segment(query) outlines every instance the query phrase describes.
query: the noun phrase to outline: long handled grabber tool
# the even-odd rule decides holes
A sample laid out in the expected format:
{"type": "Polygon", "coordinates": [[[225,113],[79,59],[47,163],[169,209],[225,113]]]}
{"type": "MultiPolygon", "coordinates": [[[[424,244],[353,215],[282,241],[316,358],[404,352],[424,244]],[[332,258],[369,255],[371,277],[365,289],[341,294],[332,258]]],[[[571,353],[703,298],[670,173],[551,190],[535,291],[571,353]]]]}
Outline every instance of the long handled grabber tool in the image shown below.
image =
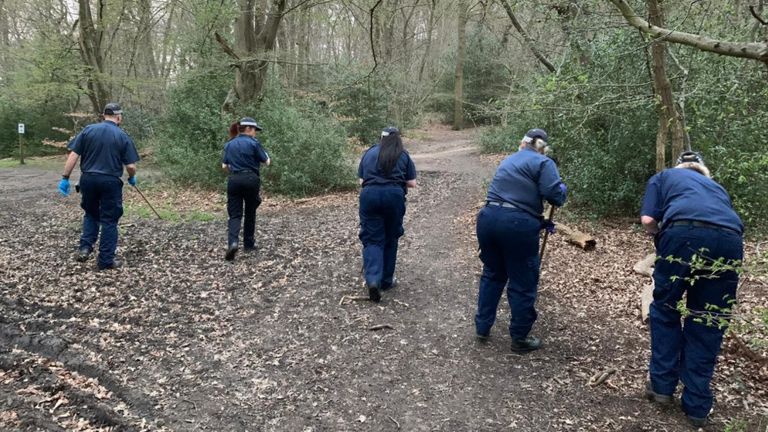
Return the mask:
{"type": "MultiPolygon", "coordinates": [[[[543,258],[549,234],[549,231],[545,231],[540,252],[540,266],[543,259],[543,258]]],[[[550,209],[548,216],[548,219],[551,223],[552,221],[555,209],[555,206],[551,206],[550,209]]]]}
{"type": "Polygon", "coordinates": [[[158,218],[158,219],[162,220],[162,218],[159,214],[151,204],[140,190],[136,185],[133,185],[134,188],[144,200],[153,212],[158,218]]]}

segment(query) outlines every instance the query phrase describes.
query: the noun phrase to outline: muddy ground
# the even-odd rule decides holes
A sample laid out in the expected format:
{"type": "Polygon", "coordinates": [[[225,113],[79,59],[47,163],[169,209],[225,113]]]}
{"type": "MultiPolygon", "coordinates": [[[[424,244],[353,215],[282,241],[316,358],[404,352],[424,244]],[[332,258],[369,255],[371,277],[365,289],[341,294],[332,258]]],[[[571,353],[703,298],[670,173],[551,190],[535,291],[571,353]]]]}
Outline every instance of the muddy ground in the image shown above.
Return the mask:
{"type": "MultiPolygon", "coordinates": [[[[479,157],[473,133],[434,128],[407,144],[420,171],[419,188],[410,194],[397,274],[399,286],[387,292],[379,305],[353,298],[363,295],[355,192],[296,201],[266,197],[257,219],[258,252],[238,255],[234,264],[224,263],[225,229],[220,197],[184,195],[185,206],[214,208],[213,221],[159,221],[128,210],[122,221],[119,255],[126,263],[119,271],[97,272],[94,261],[74,262],[81,217],[77,196],[62,199],[55,192],[59,172],[31,167],[0,170],[0,430],[338,431],[690,431],[679,409],[664,411],[642,398],[649,353],[648,329],[639,319],[639,292],[648,279],[632,272],[632,266],[653,248],[632,220],[576,225],[597,238],[598,250],[584,253],[557,235],[551,237],[542,271],[539,318],[533,333],[545,339],[545,349],[524,356],[512,355],[506,330],[509,310],[502,300],[498,320],[487,345],[474,341],[473,319],[480,266],[477,256],[473,220],[495,166],[493,158],[479,157]],[[594,374],[615,368],[610,380],[595,387],[586,384],[594,374]]],[[[715,380],[716,405],[709,431],[738,426],[757,431],[768,428],[768,366],[749,360],[728,341],[715,380]]],[[[741,289],[744,306],[765,305],[765,283],[752,278],[741,289]]],[[[126,208],[142,206],[135,192],[125,189],[126,208]]],[[[167,191],[153,191],[151,199],[167,198],[167,191]]]]}

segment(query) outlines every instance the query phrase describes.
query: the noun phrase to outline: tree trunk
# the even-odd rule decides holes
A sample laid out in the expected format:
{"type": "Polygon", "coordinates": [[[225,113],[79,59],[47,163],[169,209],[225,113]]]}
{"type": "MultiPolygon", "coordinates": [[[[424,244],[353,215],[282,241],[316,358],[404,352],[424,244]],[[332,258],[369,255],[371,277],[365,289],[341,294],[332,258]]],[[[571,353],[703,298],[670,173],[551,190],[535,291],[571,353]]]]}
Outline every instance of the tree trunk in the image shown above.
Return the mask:
{"type": "MultiPolygon", "coordinates": [[[[279,27],[286,6],[287,0],[270,0],[268,6],[259,8],[255,0],[239,0],[238,5],[241,12],[235,23],[235,51],[225,46],[225,51],[238,61],[235,77],[235,82],[224,103],[222,109],[225,113],[234,114],[236,103],[247,105],[255,101],[261,96],[267,75],[269,61],[268,56],[273,50],[279,27]]],[[[219,42],[223,44],[223,38],[218,38],[219,42]]]]}
{"type": "Polygon", "coordinates": [[[537,60],[547,68],[550,72],[554,73],[556,69],[537,48],[535,45],[535,41],[531,38],[527,31],[521,26],[507,0],[500,0],[501,3],[516,30],[521,34],[528,48],[537,60]]]}
{"type": "Polygon", "coordinates": [[[464,0],[459,0],[458,5],[457,36],[457,48],[455,72],[454,107],[454,114],[453,129],[458,130],[463,129],[464,125],[463,96],[463,68],[465,59],[466,43],[466,39],[465,35],[468,18],[468,7],[464,0]]]}
{"type": "Polygon", "coordinates": [[[430,8],[427,26],[426,43],[425,50],[421,60],[418,77],[419,82],[422,81],[425,68],[428,59],[431,51],[431,47],[432,43],[434,26],[434,16],[436,5],[436,0],[430,0],[430,8]]]}
{"type": "Polygon", "coordinates": [[[140,0],[138,4],[140,22],[139,27],[140,36],[138,40],[143,48],[139,51],[143,58],[143,64],[146,74],[150,77],[155,79],[158,75],[158,68],[155,58],[152,17],[151,0],[140,0]]]}
{"type": "Polygon", "coordinates": [[[6,49],[10,44],[10,33],[8,17],[6,1],[4,0],[0,0],[0,45],[6,49]]]}
{"type": "MultiPolygon", "coordinates": [[[[656,41],[652,46],[652,67],[655,91],[660,103],[659,110],[659,126],[656,143],[656,171],[666,169],[666,145],[670,131],[672,131],[672,158],[676,157],[683,151],[685,144],[685,135],[672,91],[671,85],[666,73],[666,45],[660,41],[656,41]]],[[[648,0],[649,22],[659,27],[664,27],[664,16],[662,7],[658,0],[648,0]]]]}
{"type": "Polygon", "coordinates": [[[106,7],[106,0],[99,0],[98,4],[99,10],[98,14],[99,20],[98,28],[94,23],[89,0],[78,0],[79,22],[79,39],[81,58],[88,68],[86,80],[89,92],[88,96],[92,104],[95,114],[100,112],[112,96],[108,85],[105,81],[107,75],[104,65],[104,53],[102,47],[104,35],[103,25],[100,19],[103,15],[106,7]]]}

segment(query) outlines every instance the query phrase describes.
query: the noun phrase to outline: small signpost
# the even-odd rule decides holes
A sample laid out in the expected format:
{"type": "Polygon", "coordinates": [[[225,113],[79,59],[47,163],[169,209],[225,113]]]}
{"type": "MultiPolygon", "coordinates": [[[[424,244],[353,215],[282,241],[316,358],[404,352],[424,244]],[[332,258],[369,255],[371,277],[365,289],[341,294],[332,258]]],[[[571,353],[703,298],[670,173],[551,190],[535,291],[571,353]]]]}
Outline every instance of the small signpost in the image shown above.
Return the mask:
{"type": "Polygon", "coordinates": [[[23,136],[25,133],[25,124],[23,123],[18,123],[19,150],[20,164],[23,165],[25,164],[24,160],[23,143],[23,136]]]}

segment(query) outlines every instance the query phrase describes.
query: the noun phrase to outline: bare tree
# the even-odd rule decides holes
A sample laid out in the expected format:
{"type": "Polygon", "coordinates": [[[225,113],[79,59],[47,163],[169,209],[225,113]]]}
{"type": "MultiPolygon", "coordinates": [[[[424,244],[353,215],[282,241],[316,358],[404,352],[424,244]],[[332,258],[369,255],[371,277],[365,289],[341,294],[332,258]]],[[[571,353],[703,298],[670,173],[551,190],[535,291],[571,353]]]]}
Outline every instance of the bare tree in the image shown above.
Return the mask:
{"type": "Polygon", "coordinates": [[[466,54],[466,28],[468,20],[469,10],[465,0],[458,0],[458,7],[457,32],[457,48],[455,74],[454,101],[454,114],[453,129],[459,130],[464,128],[463,86],[463,70],[466,54]]]}
{"type": "Polygon", "coordinates": [[[233,50],[219,34],[215,34],[217,40],[221,45],[226,53],[236,61],[236,71],[235,82],[228,94],[222,108],[224,112],[232,113],[236,102],[247,104],[254,101],[261,95],[267,75],[267,70],[271,60],[268,56],[273,50],[279,27],[286,6],[287,0],[265,0],[263,5],[254,0],[238,0],[240,14],[235,22],[235,49],[233,50]]]}
{"type": "Polygon", "coordinates": [[[507,0],[499,0],[506,12],[513,25],[523,38],[528,48],[537,60],[543,64],[550,72],[554,73],[556,70],[554,66],[537,48],[533,39],[528,33],[520,24],[517,18],[507,0]]]}
{"type": "Polygon", "coordinates": [[[628,3],[624,0],[608,0],[619,10],[627,22],[632,26],[656,38],[662,38],[668,42],[690,46],[705,51],[722,55],[757,60],[768,65],[768,42],[735,42],[712,39],[706,36],[667,29],[653,24],[639,17],[628,3]]]}
{"type": "Polygon", "coordinates": [[[94,21],[89,0],[78,0],[79,24],[79,39],[81,59],[88,68],[86,78],[88,93],[94,112],[99,113],[111,97],[111,91],[106,81],[107,73],[105,66],[105,54],[103,42],[105,37],[103,21],[107,7],[106,0],[97,0],[97,19],[94,21]]]}
{"type": "MultiPolygon", "coordinates": [[[[665,59],[666,53],[666,45],[661,41],[656,41],[652,46],[651,50],[653,83],[656,95],[659,99],[659,126],[656,141],[656,170],[660,171],[666,168],[666,146],[670,130],[672,134],[672,158],[680,154],[683,150],[685,143],[685,134],[682,124],[681,117],[675,102],[671,84],[667,76],[665,59]]],[[[664,27],[664,14],[661,3],[657,0],[648,0],[649,20],[654,26],[664,27]]]]}

